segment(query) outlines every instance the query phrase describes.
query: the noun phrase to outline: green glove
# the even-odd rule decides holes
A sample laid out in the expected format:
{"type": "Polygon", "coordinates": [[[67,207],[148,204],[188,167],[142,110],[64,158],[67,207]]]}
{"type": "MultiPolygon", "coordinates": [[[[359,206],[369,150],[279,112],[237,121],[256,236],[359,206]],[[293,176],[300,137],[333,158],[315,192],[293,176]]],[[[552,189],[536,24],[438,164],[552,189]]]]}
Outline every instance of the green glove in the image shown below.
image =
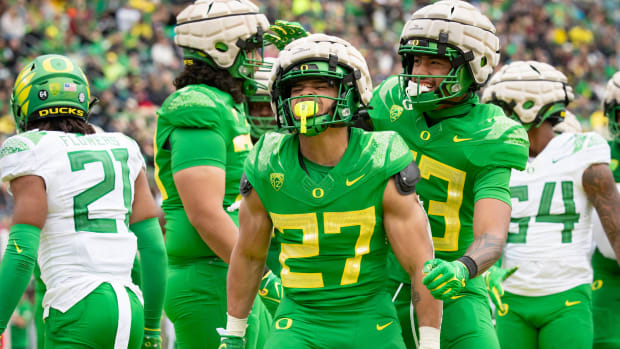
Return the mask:
{"type": "Polygon", "coordinates": [[[142,347],[142,349],[151,348],[161,348],[161,341],[160,330],[156,330],[146,329],[144,331],[144,337],[142,347]]]}
{"type": "Polygon", "coordinates": [[[270,312],[273,317],[280,303],[283,294],[283,290],[280,278],[274,274],[270,269],[263,277],[259,289],[259,295],[264,304],[270,312]]]}
{"type": "Polygon", "coordinates": [[[464,288],[469,278],[469,273],[466,266],[459,261],[450,262],[440,259],[433,259],[428,261],[424,264],[423,271],[425,275],[422,282],[430,291],[433,297],[440,300],[444,300],[456,295],[464,288]]]}
{"type": "Polygon", "coordinates": [[[234,336],[230,335],[221,335],[221,343],[218,349],[245,349],[245,345],[243,337],[234,336]]]}
{"type": "Polygon", "coordinates": [[[512,275],[518,268],[520,266],[516,266],[510,269],[506,269],[494,266],[491,266],[484,275],[484,279],[486,286],[488,292],[492,302],[494,303],[499,312],[504,313],[507,311],[507,306],[501,302],[501,297],[505,294],[502,286],[502,282],[512,275]]]}
{"type": "Polygon", "coordinates": [[[296,22],[290,22],[282,20],[276,20],[274,25],[270,25],[270,30],[274,34],[266,33],[262,36],[264,40],[276,46],[278,50],[282,50],[288,44],[297,39],[305,37],[310,34],[304,29],[300,23],[296,22]]]}

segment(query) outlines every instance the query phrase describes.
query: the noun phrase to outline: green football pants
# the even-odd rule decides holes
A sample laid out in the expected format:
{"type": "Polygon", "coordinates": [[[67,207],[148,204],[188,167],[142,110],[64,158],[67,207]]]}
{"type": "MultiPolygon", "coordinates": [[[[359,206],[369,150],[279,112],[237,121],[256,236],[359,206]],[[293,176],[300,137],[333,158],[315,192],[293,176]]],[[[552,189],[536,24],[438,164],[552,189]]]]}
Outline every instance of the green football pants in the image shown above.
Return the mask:
{"type": "Polygon", "coordinates": [[[620,268],[615,260],[606,258],[597,249],[592,257],[592,261],[594,272],[594,281],[592,285],[593,314],[594,334],[594,349],[616,349],[620,348],[620,268]]]}
{"type": "Polygon", "coordinates": [[[64,313],[52,308],[49,312],[49,316],[44,320],[45,326],[45,349],[91,348],[100,349],[107,349],[117,347],[126,347],[132,349],[141,348],[144,330],[144,318],[143,307],[137,296],[127,288],[119,288],[119,298],[110,283],[103,283],[86,297],[77,303],[64,313]]]}
{"type": "Polygon", "coordinates": [[[390,348],[404,349],[405,345],[400,335],[401,331],[396,314],[389,295],[385,291],[361,303],[348,306],[312,308],[295,302],[285,295],[282,299],[276,315],[270,336],[264,349],[275,349],[288,348],[303,349],[310,348],[323,349],[327,348],[376,349],[390,348]]]}
{"type": "MultiPolygon", "coordinates": [[[[220,337],[216,329],[226,327],[227,318],[226,314],[227,308],[226,286],[227,266],[221,259],[215,257],[195,259],[189,259],[174,257],[169,257],[167,293],[165,297],[164,308],[167,315],[174,325],[178,349],[194,349],[217,348],[220,343],[220,337]]],[[[248,327],[246,333],[246,349],[262,348],[266,340],[271,323],[271,316],[257,295],[251,314],[248,319],[248,327]]]]}
{"type": "MultiPolygon", "coordinates": [[[[499,344],[494,326],[493,326],[487,292],[481,276],[468,281],[465,289],[459,294],[444,302],[441,335],[441,348],[462,349],[476,349],[480,348],[491,349],[499,348],[499,344]]],[[[389,280],[388,289],[394,301],[402,329],[402,334],[408,349],[416,349],[414,338],[416,327],[411,325],[411,317],[415,318],[415,314],[411,314],[410,284],[402,284],[395,280],[389,280]]]]}
{"type": "Polygon", "coordinates": [[[545,296],[533,297],[522,296],[507,292],[502,297],[502,301],[509,309],[504,313],[496,311],[496,321],[498,336],[503,349],[541,348],[576,349],[592,348],[593,339],[592,296],[590,284],[584,284],[563,292],[545,296]]]}

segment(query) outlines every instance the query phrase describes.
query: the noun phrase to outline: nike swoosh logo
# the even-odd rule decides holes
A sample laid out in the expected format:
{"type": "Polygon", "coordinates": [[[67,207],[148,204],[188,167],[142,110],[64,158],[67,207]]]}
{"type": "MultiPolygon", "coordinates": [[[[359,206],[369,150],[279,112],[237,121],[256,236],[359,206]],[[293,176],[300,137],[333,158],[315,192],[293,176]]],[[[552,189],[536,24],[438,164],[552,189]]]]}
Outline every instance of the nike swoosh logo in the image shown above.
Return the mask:
{"type": "Polygon", "coordinates": [[[350,186],[354,184],[366,175],[364,174],[359,177],[351,181],[349,181],[348,177],[346,180],[346,186],[350,186]]]}
{"type": "Polygon", "coordinates": [[[554,164],[571,156],[569,155],[567,156],[561,157],[557,159],[552,159],[552,163],[554,163],[554,164]]]}
{"type": "Polygon", "coordinates": [[[466,295],[457,295],[455,296],[449,297],[454,300],[465,296],[466,295]]]}
{"type": "Polygon", "coordinates": [[[458,137],[456,134],[453,139],[453,142],[457,143],[460,142],[472,140],[472,138],[458,138],[458,137]]]}
{"type": "Polygon", "coordinates": [[[381,331],[393,323],[393,321],[391,321],[388,323],[383,325],[379,325],[377,322],[376,327],[377,331],[381,331]]]}
{"type": "Polygon", "coordinates": [[[20,249],[17,244],[15,240],[14,239],[14,244],[16,248],[18,254],[21,254],[23,251],[23,249],[20,249]]]}
{"type": "Polygon", "coordinates": [[[576,305],[581,303],[581,301],[577,301],[571,302],[568,300],[566,300],[565,303],[566,306],[569,307],[576,305]]]}

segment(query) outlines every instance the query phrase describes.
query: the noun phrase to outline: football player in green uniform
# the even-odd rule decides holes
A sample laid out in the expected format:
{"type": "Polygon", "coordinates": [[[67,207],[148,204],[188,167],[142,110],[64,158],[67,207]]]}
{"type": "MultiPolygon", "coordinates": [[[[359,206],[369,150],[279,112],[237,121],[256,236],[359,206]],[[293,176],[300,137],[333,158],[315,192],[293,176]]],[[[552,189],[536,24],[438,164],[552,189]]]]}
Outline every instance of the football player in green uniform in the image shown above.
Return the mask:
{"type": "Polygon", "coordinates": [[[610,161],[610,147],[597,132],[580,133],[564,132],[557,135],[554,127],[564,121],[566,107],[573,98],[573,93],[564,74],[548,64],[534,61],[513,61],[494,75],[484,92],[482,100],[502,107],[508,116],[520,121],[527,132],[530,143],[530,157],[525,171],[513,170],[510,181],[512,204],[512,216],[506,245],[503,252],[501,268],[493,267],[487,277],[491,298],[496,305],[496,325],[501,348],[586,348],[592,346],[593,338],[592,305],[592,271],[590,257],[592,250],[592,209],[596,208],[604,223],[605,229],[613,237],[620,231],[620,220],[616,213],[620,200],[609,165],[610,161]],[[514,274],[499,286],[506,270],[515,270],[514,274]]]}
{"type": "MultiPolygon", "coordinates": [[[[620,307],[620,268],[615,259],[620,257],[620,236],[606,238],[602,224],[603,220],[594,219],[593,232],[597,247],[592,257],[592,264],[594,272],[594,280],[592,285],[594,334],[594,348],[600,349],[615,348],[620,348],[620,307]]],[[[620,72],[616,72],[609,81],[606,87],[603,106],[605,114],[608,119],[609,130],[612,140],[608,142],[611,149],[611,161],[610,166],[617,186],[620,190],[620,130],[620,72]]]]}
{"type": "Polygon", "coordinates": [[[272,227],[282,247],[279,257],[284,294],[265,348],[404,348],[396,313],[385,287],[387,240],[392,243],[395,255],[408,273],[414,288],[412,292],[419,311],[423,348],[438,348],[441,317],[441,302],[433,298],[422,284],[423,262],[433,257],[427,219],[414,191],[419,173],[410,151],[400,136],[393,132],[368,133],[360,129],[346,127],[366,108],[371,97],[371,80],[363,56],[345,40],[322,34],[314,34],[290,43],[279,53],[275,74],[270,82],[272,98],[280,129],[291,130],[293,134],[269,133],[262,137],[246,160],[241,188],[243,198],[240,211],[240,237],[233,251],[228,277],[228,322],[222,345],[228,348],[242,347],[242,336],[266,258],[272,227]]]}
{"type": "MultiPolygon", "coordinates": [[[[499,43],[493,23],[473,6],[463,1],[445,0],[422,8],[415,12],[402,31],[399,52],[403,65],[403,73],[389,78],[376,88],[371,102],[370,121],[374,130],[395,130],[406,140],[421,171],[418,193],[430,220],[436,259],[427,262],[424,283],[436,297],[444,300],[441,348],[498,348],[498,343],[492,322],[484,281],[479,276],[499,259],[506,236],[511,212],[509,182],[511,168],[523,169],[527,160],[528,139],[521,125],[506,117],[498,106],[480,104],[475,92],[488,79],[499,60],[499,43]]],[[[390,257],[390,287],[403,327],[403,335],[409,347],[415,347],[415,332],[408,294],[408,278],[390,257]]]]}
{"type": "MultiPolygon", "coordinates": [[[[240,200],[239,187],[243,164],[252,146],[249,124],[246,119],[245,95],[256,91],[256,82],[252,78],[257,70],[265,69],[262,56],[263,33],[270,28],[267,19],[250,0],[231,1],[216,0],[212,1],[197,1],[184,9],[177,17],[175,43],[184,49],[184,71],[174,80],[177,91],[167,98],[159,111],[155,139],[156,179],[163,197],[162,207],[166,221],[166,247],[169,258],[168,275],[169,280],[164,308],[175,328],[178,348],[216,348],[221,340],[216,329],[226,325],[226,273],[231,251],[237,238],[238,205],[240,200]]],[[[262,347],[272,318],[260,300],[256,301],[247,338],[249,348],[262,347]]],[[[275,286],[277,277],[267,271],[264,282],[275,286]]]]}

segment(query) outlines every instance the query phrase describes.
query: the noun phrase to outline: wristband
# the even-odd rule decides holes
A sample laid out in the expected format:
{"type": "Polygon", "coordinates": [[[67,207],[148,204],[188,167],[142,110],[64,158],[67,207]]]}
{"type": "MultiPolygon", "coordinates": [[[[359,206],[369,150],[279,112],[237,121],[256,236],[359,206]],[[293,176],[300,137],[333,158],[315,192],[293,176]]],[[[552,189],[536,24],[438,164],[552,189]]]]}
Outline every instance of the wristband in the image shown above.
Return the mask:
{"type": "Polygon", "coordinates": [[[459,258],[456,260],[464,264],[467,269],[468,269],[469,275],[469,279],[473,278],[477,275],[478,271],[478,267],[475,261],[470,257],[466,255],[464,255],[459,258]]]}
{"type": "Polygon", "coordinates": [[[424,344],[423,349],[440,349],[440,329],[432,327],[427,326],[423,326],[419,328],[420,341],[419,339],[420,345],[424,344]]]}
{"type": "Polygon", "coordinates": [[[234,317],[227,313],[227,319],[226,334],[230,336],[244,337],[246,331],[247,325],[248,317],[241,319],[234,317]]]}

